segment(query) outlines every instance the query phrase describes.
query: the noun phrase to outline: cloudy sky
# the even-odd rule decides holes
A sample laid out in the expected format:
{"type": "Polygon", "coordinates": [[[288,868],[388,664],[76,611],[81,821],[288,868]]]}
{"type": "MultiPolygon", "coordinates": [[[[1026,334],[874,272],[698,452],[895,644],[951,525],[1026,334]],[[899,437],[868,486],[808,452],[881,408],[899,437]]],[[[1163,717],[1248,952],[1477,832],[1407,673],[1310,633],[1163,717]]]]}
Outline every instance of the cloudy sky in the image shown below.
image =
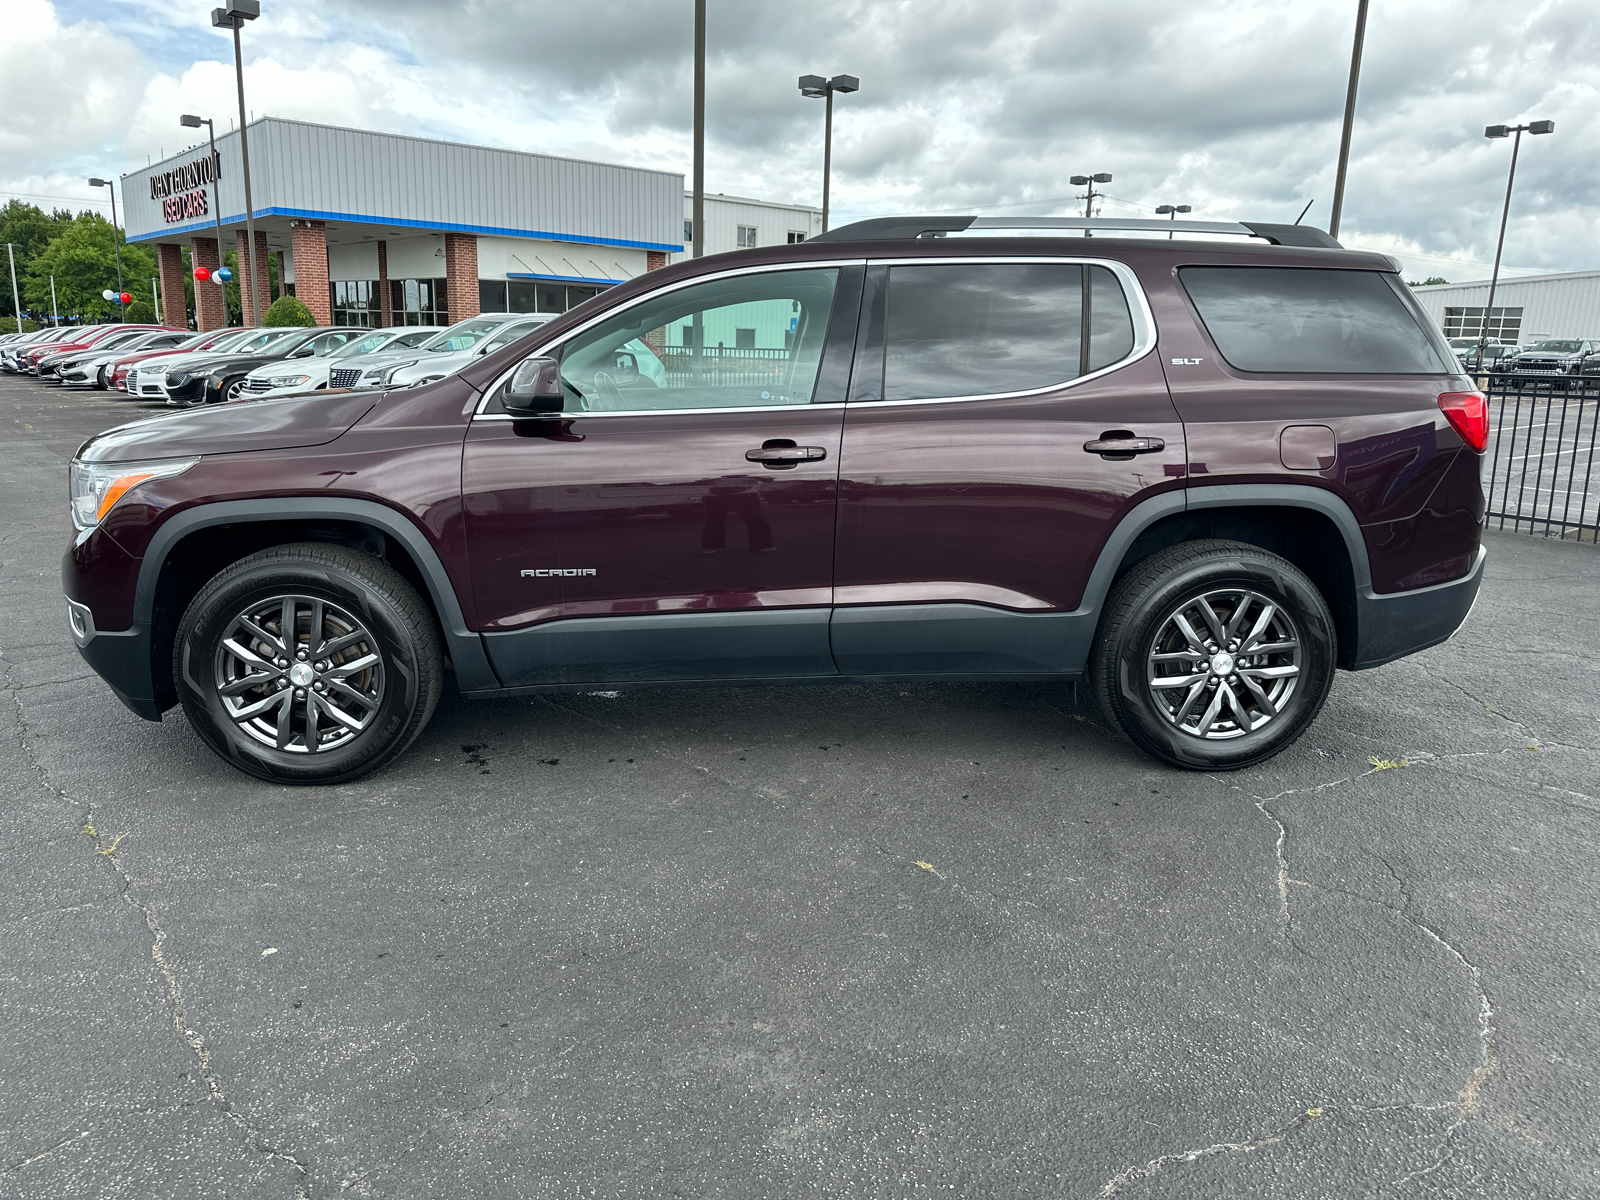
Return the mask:
{"type": "MultiPolygon", "coordinates": [[[[707,189],[789,202],[819,203],[822,103],[798,97],[798,74],[858,74],[863,88],[835,105],[835,220],[910,211],[1042,215],[1081,212],[1069,174],[1112,171],[1104,215],[1150,215],[1158,203],[1191,203],[1197,217],[1291,221],[1309,199],[1308,223],[1327,226],[1356,0],[787,0],[710,0],[707,189]]],[[[251,112],[689,172],[692,0],[519,0],[263,0],[263,17],[246,29],[246,91],[251,112]]],[[[1487,123],[1554,119],[1555,135],[1524,140],[1505,262],[1514,272],[1600,269],[1600,32],[1592,0],[1373,0],[1344,221],[1345,244],[1397,253],[1411,276],[1487,277],[1511,147],[1481,137],[1487,123]]],[[[47,207],[92,199],[85,176],[127,171],[188,145],[180,112],[236,113],[231,41],[208,24],[212,0],[0,0],[0,201],[20,196],[47,207]]]]}

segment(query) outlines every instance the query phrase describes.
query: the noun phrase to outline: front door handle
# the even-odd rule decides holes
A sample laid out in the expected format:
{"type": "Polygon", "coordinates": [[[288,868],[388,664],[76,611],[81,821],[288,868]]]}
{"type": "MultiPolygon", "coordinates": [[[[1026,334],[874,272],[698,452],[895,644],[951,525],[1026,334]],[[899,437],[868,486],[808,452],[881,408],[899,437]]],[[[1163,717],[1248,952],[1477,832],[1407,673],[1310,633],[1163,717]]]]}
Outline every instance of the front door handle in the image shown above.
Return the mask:
{"type": "Polygon", "coordinates": [[[826,448],[813,446],[770,445],[745,452],[746,461],[759,462],[770,467],[792,466],[800,462],[820,461],[826,458],[826,448]]]}
{"type": "Polygon", "coordinates": [[[1099,454],[1108,458],[1127,459],[1139,454],[1158,452],[1165,449],[1165,441],[1158,437],[1138,437],[1127,431],[1116,430],[1103,433],[1100,438],[1084,442],[1083,447],[1085,452],[1099,454]]]}

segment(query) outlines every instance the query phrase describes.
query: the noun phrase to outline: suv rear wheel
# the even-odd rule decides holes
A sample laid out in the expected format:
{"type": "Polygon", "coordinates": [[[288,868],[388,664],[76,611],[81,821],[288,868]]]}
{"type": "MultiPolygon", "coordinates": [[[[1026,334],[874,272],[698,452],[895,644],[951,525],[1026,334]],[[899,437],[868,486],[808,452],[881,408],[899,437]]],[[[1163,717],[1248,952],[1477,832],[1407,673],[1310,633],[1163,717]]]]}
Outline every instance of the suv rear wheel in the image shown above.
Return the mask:
{"type": "Polygon", "coordinates": [[[1292,743],[1317,716],[1330,690],[1336,658],[1336,634],[1327,604],[1313,583],[1292,564],[1255,546],[1219,540],[1202,540],[1173,546],[1138,565],[1112,591],[1090,661],[1091,679],[1103,713],[1145,751],[1172,765],[1199,770],[1232,770],[1265,761],[1292,743]]]}
{"type": "Polygon", "coordinates": [[[173,667],[176,689],[191,724],[220,755],[249,774],[286,784],[343,782],[367,773],[397,757],[419,734],[433,712],[441,692],[442,658],[438,636],[426,605],[406,580],[380,560],[341,546],[305,543],[268,548],[229,566],[206,584],[188,607],[177,632],[173,667]]]}

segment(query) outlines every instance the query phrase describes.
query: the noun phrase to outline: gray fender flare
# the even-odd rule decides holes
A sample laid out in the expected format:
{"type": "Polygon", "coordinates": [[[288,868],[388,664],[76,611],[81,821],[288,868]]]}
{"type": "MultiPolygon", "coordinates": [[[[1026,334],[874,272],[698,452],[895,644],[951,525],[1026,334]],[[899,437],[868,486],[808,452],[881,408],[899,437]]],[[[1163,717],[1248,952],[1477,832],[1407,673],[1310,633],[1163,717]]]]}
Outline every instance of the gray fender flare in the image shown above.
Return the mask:
{"type": "Polygon", "coordinates": [[[461,690],[498,689],[501,685],[489,665],[480,636],[467,628],[456,592],[435,550],[419,529],[400,512],[372,501],[340,498],[289,497],[270,500],[222,501],[194,506],[170,518],[156,530],[141,562],[134,599],[134,623],[150,628],[160,573],[173,547],[184,537],[198,530],[219,525],[278,520],[345,520],[375,527],[402,544],[421,571],[437,613],[461,690]]]}

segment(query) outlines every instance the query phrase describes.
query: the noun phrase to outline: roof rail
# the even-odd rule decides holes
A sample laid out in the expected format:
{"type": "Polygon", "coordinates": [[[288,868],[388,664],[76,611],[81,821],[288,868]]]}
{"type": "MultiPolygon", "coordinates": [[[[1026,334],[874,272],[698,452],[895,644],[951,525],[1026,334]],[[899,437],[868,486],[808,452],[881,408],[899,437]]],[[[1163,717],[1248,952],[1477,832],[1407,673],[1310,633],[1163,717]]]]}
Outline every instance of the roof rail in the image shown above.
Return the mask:
{"type": "Polygon", "coordinates": [[[953,216],[871,218],[838,227],[808,240],[840,242],[938,237],[970,230],[1060,229],[1065,230],[1224,234],[1261,238],[1277,245],[1305,247],[1342,248],[1339,242],[1322,230],[1310,226],[1261,223],[1123,218],[1039,217],[1030,218],[953,216]]]}

